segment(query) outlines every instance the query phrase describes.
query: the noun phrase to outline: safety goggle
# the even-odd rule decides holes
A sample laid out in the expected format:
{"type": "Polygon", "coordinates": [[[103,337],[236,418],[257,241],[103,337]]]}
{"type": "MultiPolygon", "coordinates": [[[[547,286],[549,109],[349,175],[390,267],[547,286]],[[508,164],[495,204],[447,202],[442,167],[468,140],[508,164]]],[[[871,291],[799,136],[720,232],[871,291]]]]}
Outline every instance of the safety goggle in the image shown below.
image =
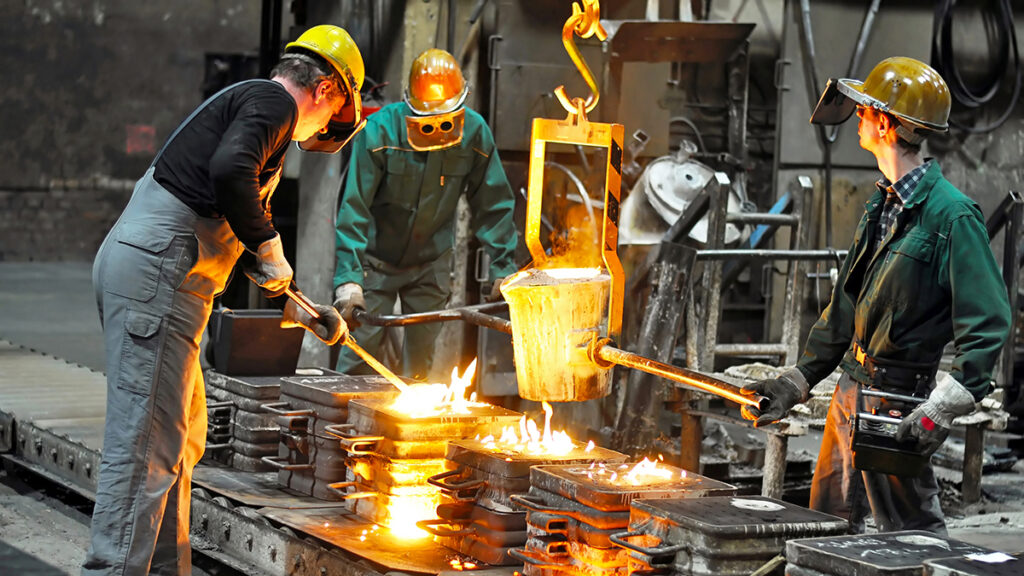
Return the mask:
{"type": "Polygon", "coordinates": [[[464,107],[457,110],[443,114],[424,116],[406,116],[407,138],[411,147],[418,151],[427,151],[445,149],[456,145],[462,141],[465,113],[464,107]]]}

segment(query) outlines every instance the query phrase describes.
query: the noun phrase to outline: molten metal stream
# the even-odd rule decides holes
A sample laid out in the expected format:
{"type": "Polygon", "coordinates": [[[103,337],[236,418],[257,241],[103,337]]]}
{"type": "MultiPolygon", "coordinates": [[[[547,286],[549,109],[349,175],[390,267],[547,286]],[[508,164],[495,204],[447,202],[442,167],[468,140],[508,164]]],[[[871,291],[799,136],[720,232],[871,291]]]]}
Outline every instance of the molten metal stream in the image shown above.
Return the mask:
{"type": "Polygon", "coordinates": [[[737,387],[732,385],[689,370],[666,364],[632,353],[621,350],[607,345],[607,341],[598,340],[592,351],[594,359],[611,364],[615,364],[639,370],[678,382],[733,401],[742,404],[757,408],[761,411],[767,410],[769,403],[769,399],[763,396],[742,394],[737,387]]]}

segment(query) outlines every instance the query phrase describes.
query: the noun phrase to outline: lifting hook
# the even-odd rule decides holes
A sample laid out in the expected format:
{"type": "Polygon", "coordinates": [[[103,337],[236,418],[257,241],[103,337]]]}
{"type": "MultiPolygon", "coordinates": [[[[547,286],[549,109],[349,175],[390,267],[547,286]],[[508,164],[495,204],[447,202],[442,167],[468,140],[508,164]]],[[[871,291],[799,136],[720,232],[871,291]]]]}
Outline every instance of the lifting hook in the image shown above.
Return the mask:
{"type": "Polygon", "coordinates": [[[601,25],[599,0],[581,0],[582,6],[577,2],[573,2],[573,13],[565,22],[562,33],[562,40],[567,52],[588,86],[591,93],[586,99],[569,97],[563,85],[556,88],[554,94],[565,110],[572,116],[584,116],[595,108],[599,100],[599,90],[594,76],[575,43],[575,35],[586,38],[596,35],[599,40],[604,41],[607,37],[607,33],[601,25]]]}

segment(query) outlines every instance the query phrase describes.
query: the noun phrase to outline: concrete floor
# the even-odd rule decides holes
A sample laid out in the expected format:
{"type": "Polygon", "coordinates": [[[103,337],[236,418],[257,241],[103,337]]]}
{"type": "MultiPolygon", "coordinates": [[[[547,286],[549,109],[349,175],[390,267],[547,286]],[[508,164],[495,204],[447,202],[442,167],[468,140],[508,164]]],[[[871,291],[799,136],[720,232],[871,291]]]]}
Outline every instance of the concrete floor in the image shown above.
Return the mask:
{"type": "Polygon", "coordinates": [[[105,371],[104,348],[102,334],[91,278],[92,262],[27,263],[0,262],[0,338],[100,371],[105,371]]]}

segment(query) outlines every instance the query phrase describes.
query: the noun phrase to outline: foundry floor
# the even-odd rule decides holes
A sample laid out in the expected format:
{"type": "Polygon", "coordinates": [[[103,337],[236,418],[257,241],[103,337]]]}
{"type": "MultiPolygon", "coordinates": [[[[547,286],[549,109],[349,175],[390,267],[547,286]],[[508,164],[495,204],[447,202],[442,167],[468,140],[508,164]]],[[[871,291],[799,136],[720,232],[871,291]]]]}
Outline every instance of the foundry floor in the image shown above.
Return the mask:
{"type": "MultiPolygon", "coordinates": [[[[92,287],[90,263],[22,263],[0,262],[0,338],[99,371],[104,369],[103,340],[92,287]]],[[[17,556],[29,566],[45,563],[51,565],[25,574],[76,574],[88,544],[88,506],[69,504],[36,490],[17,476],[0,471],[0,559],[17,556]],[[10,550],[10,546],[26,554],[28,558],[10,550]]],[[[949,520],[951,536],[976,544],[1013,553],[1024,553],[1024,461],[1020,461],[1011,472],[984,475],[983,490],[999,500],[966,507],[960,516],[951,516],[949,520]]],[[[811,434],[790,442],[791,450],[817,450],[817,439],[811,434]]],[[[208,574],[198,569],[196,575],[208,574]]]]}

